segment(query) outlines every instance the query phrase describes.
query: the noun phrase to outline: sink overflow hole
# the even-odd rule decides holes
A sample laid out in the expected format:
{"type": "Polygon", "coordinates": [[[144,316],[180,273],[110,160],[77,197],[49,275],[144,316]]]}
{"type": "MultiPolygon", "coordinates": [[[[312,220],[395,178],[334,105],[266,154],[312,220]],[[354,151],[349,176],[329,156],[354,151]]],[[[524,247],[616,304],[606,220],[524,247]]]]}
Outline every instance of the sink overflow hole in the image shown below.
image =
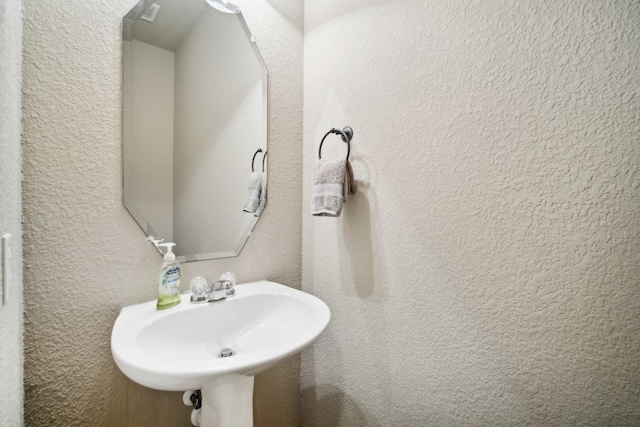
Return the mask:
{"type": "Polygon", "coordinates": [[[218,356],[220,358],[224,358],[232,356],[235,354],[235,353],[236,352],[229,348],[226,348],[221,350],[218,356]]]}

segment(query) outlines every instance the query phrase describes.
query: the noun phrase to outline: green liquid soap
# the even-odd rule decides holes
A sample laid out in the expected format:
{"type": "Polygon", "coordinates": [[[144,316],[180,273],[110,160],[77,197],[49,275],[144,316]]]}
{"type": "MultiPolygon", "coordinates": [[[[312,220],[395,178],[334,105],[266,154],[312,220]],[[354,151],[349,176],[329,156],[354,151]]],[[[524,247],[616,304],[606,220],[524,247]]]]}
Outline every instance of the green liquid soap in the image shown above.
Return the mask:
{"type": "Polygon", "coordinates": [[[157,306],[156,306],[158,310],[161,310],[173,307],[177,305],[181,302],[181,298],[179,294],[177,295],[163,295],[159,297],[157,302],[157,306]]]}

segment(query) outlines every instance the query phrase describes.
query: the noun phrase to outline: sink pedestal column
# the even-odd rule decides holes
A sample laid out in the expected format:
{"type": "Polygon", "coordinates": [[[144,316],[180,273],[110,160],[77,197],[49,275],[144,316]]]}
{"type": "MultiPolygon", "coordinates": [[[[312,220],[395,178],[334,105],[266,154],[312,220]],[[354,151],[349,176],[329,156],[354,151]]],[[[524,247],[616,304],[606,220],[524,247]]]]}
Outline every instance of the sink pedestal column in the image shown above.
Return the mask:
{"type": "Polygon", "coordinates": [[[220,376],[210,383],[203,386],[201,390],[202,396],[202,406],[200,415],[201,427],[253,427],[253,396],[254,376],[247,376],[236,374],[220,376]]]}

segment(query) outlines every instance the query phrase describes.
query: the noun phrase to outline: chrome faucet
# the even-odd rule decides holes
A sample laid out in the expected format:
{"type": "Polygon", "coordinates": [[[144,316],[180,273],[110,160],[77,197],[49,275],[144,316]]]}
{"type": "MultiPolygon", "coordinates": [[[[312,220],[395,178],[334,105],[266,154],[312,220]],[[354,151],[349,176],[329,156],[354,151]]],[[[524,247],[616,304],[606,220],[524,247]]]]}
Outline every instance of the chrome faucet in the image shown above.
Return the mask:
{"type": "Polygon", "coordinates": [[[222,279],[207,285],[207,280],[203,277],[199,276],[191,280],[191,302],[198,303],[219,301],[235,295],[234,281],[230,280],[222,279]]]}
{"type": "Polygon", "coordinates": [[[211,284],[210,291],[208,299],[209,302],[218,301],[226,298],[235,294],[235,289],[233,289],[233,283],[228,280],[220,280],[211,284]],[[233,291],[231,295],[227,292],[233,291]]]}

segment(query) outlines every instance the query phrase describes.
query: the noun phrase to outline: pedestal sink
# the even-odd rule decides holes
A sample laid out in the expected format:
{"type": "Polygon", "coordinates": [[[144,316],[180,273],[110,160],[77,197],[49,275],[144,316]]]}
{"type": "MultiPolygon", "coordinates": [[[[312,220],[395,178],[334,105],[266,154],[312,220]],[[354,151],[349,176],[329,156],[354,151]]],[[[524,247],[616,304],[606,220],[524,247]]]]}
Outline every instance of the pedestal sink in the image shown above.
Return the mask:
{"type": "Polygon", "coordinates": [[[114,325],[111,340],[113,358],[120,369],[128,378],[144,386],[159,390],[174,391],[202,390],[201,426],[206,427],[253,427],[253,412],[252,401],[254,376],[307,347],[324,329],[330,320],[330,310],[323,301],[312,295],[274,282],[259,281],[235,286],[236,295],[223,301],[197,304],[191,303],[188,294],[182,295],[182,302],[178,306],[162,311],[156,310],[156,302],[152,301],[123,308],[114,325]]]}

